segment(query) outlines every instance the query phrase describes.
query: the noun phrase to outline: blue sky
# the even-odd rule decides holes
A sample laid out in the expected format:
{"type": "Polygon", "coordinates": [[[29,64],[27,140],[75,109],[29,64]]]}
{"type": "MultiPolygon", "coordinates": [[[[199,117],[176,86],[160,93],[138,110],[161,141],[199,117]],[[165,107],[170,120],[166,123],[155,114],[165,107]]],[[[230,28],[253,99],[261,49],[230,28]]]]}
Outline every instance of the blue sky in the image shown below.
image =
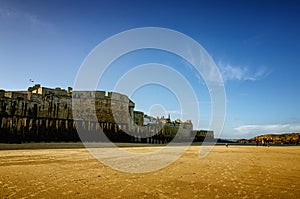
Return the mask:
{"type": "MultiPolygon", "coordinates": [[[[201,44],[213,59],[223,76],[227,98],[227,111],[222,138],[238,138],[249,137],[265,133],[275,133],[300,131],[300,107],[299,103],[300,95],[299,89],[300,85],[300,3],[296,1],[118,1],[16,1],[12,0],[6,1],[0,0],[0,88],[7,90],[23,90],[33,84],[28,81],[33,76],[36,82],[48,87],[59,87],[66,88],[74,83],[78,69],[90,51],[107,38],[120,32],[135,28],[146,27],[160,27],[172,29],[184,33],[201,44]]],[[[132,53],[122,57],[113,64],[98,88],[108,90],[113,88],[113,82],[131,67],[141,64],[152,62],[156,62],[169,65],[188,78],[199,98],[202,128],[208,128],[210,113],[209,93],[203,83],[183,60],[169,53],[152,50],[145,51],[132,53]]],[[[136,102],[136,108],[147,113],[155,113],[155,104],[161,104],[167,113],[170,112],[172,119],[179,117],[186,120],[189,115],[179,114],[180,108],[173,94],[165,88],[155,85],[149,85],[137,90],[131,97],[136,102]]]]}

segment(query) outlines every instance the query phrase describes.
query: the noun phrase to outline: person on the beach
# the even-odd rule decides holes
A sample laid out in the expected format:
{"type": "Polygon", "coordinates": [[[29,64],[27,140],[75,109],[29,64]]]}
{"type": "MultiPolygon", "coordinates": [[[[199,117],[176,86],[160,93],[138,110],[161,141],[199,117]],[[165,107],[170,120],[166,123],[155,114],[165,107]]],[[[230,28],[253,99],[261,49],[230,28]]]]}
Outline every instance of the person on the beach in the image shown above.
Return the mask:
{"type": "Polygon", "coordinates": [[[269,148],[270,145],[270,141],[271,140],[267,139],[266,143],[269,148]]]}

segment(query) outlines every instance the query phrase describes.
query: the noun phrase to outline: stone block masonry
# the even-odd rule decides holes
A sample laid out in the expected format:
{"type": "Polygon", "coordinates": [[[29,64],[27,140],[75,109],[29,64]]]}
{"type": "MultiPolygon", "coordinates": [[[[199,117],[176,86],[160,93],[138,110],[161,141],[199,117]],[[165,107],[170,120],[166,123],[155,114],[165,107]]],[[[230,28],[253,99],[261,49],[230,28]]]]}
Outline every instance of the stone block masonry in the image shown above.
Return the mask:
{"type": "MultiPolygon", "coordinates": [[[[137,142],[160,143],[169,142],[176,134],[178,130],[178,123],[172,127],[170,120],[168,125],[162,121],[150,125],[144,126],[144,113],[139,111],[134,110],[135,104],[125,95],[113,92],[97,91],[73,91],[70,86],[67,90],[59,88],[45,88],[38,84],[25,91],[10,91],[0,90],[0,142],[5,143],[40,142],[67,142],[88,141],[103,141],[105,136],[112,141],[119,142],[137,142]],[[73,117],[72,108],[72,103],[78,107],[79,112],[75,114],[76,118],[73,117]],[[77,128],[85,132],[84,136],[80,138],[77,133],[77,128]],[[95,110],[96,114],[91,111],[95,110]],[[126,133],[130,131],[130,135],[126,133]]],[[[192,128],[190,120],[188,123],[181,123],[188,135],[192,128]]],[[[188,136],[182,136],[182,140],[191,138],[188,136]]]]}

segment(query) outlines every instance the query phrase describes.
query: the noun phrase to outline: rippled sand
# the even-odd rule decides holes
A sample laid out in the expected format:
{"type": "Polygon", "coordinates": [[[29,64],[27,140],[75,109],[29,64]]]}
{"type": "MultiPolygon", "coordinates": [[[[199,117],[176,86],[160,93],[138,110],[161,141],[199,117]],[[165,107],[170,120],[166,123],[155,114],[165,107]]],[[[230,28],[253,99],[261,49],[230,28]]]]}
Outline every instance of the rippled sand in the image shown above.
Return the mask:
{"type": "MultiPolygon", "coordinates": [[[[239,146],[215,146],[213,150],[206,158],[200,159],[198,154],[199,146],[192,146],[179,160],[167,167],[158,171],[142,174],[133,174],[116,171],[102,164],[91,156],[85,148],[40,149],[0,150],[0,198],[72,198],[205,198],[300,198],[300,147],[273,147],[239,146]]],[[[136,147],[128,150],[142,152],[158,148],[136,147]]]]}

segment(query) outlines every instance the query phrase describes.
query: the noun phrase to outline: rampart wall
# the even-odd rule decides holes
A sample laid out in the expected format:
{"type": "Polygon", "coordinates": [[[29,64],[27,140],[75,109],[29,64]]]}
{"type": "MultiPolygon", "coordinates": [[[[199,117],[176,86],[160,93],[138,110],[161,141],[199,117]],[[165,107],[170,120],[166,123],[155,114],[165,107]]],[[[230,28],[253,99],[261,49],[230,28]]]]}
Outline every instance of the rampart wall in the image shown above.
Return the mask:
{"type": "MultiPolygon", "coordinates": [[[[59,88],[52,89],[36,85],[28,88],[28,91],[8,91],[0,90],[0,142],[8,143],[35,142],[57,142],[61,141],[65,142],[72,141],[105,141],[105,135],[110,141],[123,142],[136,142],[159,143],[165,143],[170,141],[174,138],[178,131],[179,127],[175,125],[171,126],[166,125],[163,121],[159,123],[143,126],[144,120],[144,113],[139,111],[134,110],[135,104],[125,95],[113,92],[97,91],[73,91],[70,87],[66,90],[59,88]],[[77,130],[84,133],[79,137],[77,130]],[[76,106],[76,112],[73,111],[72,107],[76,106]],[[124,132],[129,132],[129,135],[124,132]]],[[[192,123],[183,123],[182,134],[178,137],[182,142],[191,138],[192,123]]]]}

